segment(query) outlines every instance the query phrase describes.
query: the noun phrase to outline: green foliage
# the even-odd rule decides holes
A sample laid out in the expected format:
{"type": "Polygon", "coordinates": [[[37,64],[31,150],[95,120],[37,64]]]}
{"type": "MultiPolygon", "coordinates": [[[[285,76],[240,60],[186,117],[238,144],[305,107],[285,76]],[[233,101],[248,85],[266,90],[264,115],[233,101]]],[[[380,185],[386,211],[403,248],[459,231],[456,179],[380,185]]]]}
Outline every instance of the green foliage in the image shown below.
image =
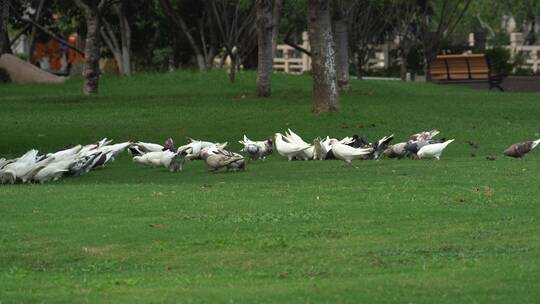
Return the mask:
{"type": "Polygon", "coordinates": [[[501,151],[510,143],[539,137],[538,114],[539,93],[523,94],[474,91],[461,87],[387,81],[352,81],[353,92],[341,95],[343,112],[314,115],[310,112],[311,80],[308,76],[273,75],[273,97],[266,99],[254,98],[255,73],[239,73],[236,84],[230,85],[224,73],[137,74],[130,77],[102,77],[100,96],[88,98],[81,95],[82,81],[70,81],[61,85],[7,85],[0,87],[1,156],[16,156],[33,147],[48,153],[70,143],[89,143],[106,136],[119,141],[136,140],[159,142],[172,135],[180,145],[189,137],[229,142],[231,151],[239,151],[237,141],[244,133],[257,140],[290,127],[309,141],[317,136],[364,134],[372,140],[394,132],[397,143],[417,131],[439,128],[443,137],[457,138],[439,161],[388,160],[355,162],[350,169],[338,161],[289,162],[275,154],[265,161],[249,163],[246,172],[210,174],[200,161],[188,162],[180,174],[135,165],[125,153],[107,167],[82,176],[44,185],[0,186],[0,293],[3,303],[53,302],[58,303],[232,303],[535,303],[540,297],[540,246],[538,239],[540,206],[535,200],[540,189],[537,180],[540,151],[534,151],[521,161],[501,157],[501,151]],[[486,161],[485,155],[497,155],[497,161],[486,161]],[[469,147],[468,140],[478,143],[478,148],[469,147]]]}
{"type": "Polygon", "coordinates": [[[489,37],[488,41],[489,45],[497,47],[510,45],[510,35],[506,32],[496,32],[494,36],[490,37],[489,37]]]}
{"type": "Polygon", "coordinates": [[[470,8],[467,12],[462,23],[460,25],[460,31],[465,33],[478,31],[481,27],[480,19],[496,33],[502,32],[506,29],[501,28],[502,22],[504,16],[511,16],[515,18],[518,31],[525,31],[524,25],[536,19],[540,14],[540,0],[499,0],[495,1],[491,0],[473,0],[470,8]]]}
{"type": "Polygon", "coordinates": [[[540,76],[539,73],[535,73],[531,68],[523,68],[519,67],[514,70],[513,69],[512,75],[521,76],[540,76]]]}
{"type": "Polygon", "coordinates": [[[509,50],[505,48],[501,47],[496,47],[484,51],[489,59],[493,69],[496,74],[509,75],[512,71],[515,65],[511,61],[511,55],[509,50]]]}
{"type": "Polygon", "coordinates": [[[390,66],[390,67],[383,69],[368,69],[364,71],[364,76],[382,77],[386,77],[399,78],[400,76],[400,67],[398,66],[390,66]]]}

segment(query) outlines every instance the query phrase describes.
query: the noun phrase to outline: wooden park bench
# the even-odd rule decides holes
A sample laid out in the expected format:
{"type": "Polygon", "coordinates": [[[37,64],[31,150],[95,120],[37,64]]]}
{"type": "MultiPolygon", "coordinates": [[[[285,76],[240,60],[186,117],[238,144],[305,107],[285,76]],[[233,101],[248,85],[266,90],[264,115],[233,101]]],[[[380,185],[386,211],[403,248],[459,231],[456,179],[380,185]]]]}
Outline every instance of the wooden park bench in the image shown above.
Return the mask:
{"type": "Polygon", "coordinates": [[[489,60],[485,54],[463,54],[461,55],[439,55],[431,62],[430,71],[431,81],[442,84],[463,83],[480,83],[485,82],[489,84],[489,89],[496,88],[503,92],[504,90],[500,85],[504,78],[502,75],[495,75],[490,64],[489,60]]]}

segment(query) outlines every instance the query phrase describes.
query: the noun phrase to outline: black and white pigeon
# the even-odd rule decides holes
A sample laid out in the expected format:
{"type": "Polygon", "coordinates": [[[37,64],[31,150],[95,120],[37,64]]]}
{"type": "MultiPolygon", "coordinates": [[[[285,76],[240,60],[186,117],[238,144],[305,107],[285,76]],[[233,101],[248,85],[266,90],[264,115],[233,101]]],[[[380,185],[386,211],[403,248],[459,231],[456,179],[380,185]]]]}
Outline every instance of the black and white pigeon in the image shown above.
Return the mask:
{"type": "Polygon", "coordinates": [[[238,142],[244,146],[240,151],[242,152],[246,152],[250,158],[250,159],[255,160],[264,159],[273,152],[273,140],[270,138],[266,140],[262,141],[255,141],[251,140],[244,134],[244,139],[238,142]]]}
{"type": "Polygon", "coordinates": [[[348,145],[354,148],[366,148],[371,145],[367,136],[360,136],[356,134],[352,136],[352,143],[351,141],[348,145]]]}
{"type": "Polygon", "coordinates": [[[95,153],[84,156],[80,158],[74,163],[69,167],[68,175],[73,176],[79,176],[85,173],[89,172],[97,158],[98,158],[104,153],[100,152],[93,152],[95,153]]]}
{"type": "Polygon", "coordinates": [[[91,166],[89,170],[94,169],[101,167],[104,167],[106,163],[110,161],[113,155],[112,156],[112,152],[107,152],[109,153],[101,153],[99,157],[96,157],[91,166]]]}
{"type": "Polygon", "coordinates": [[[375,143],[372,146],[374,150],[373,155],[372,153],[372,158],[376,160],[383,156],[384,152],[387,148],[392,140],[393,140],[394,136],[392,133],[391,135],[387,136],[385,136],[375,143]]]}
{"type": "Polygon", "coordinates": [[[393,139],[394,135],[385,136],[376,142],[371,144],[367,136],[360,136],[356,134],[352,136],[352,142],[348,145],[354,148],[372,148],[373,152],[370,154],[365,156],[366,159],[374,159],[376,160],[383,156],[385,150],[393,139]]]}

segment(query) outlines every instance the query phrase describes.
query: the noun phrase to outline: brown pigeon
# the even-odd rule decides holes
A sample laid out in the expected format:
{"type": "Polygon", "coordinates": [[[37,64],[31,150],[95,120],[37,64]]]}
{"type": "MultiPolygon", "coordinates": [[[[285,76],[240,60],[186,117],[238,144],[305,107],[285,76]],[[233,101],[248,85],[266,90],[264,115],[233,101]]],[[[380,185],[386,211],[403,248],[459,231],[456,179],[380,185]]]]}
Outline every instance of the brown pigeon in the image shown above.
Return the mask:
{"type": "Polygon", "coordinates": [[[434,137],[440,133],[440,131],[434,129],[434,130],[429,131],[425,131],[414,134],[410,136],[409,140],[412,141],[427,141],[433,139],[433,137],[434,137]]]}
{"type": "Polygon", "coordinates": [[[504,155],[511,157],[518,158],[522,158],[528,153],[532,150],[540,143],[540,139],[539,139],[535,141],[530,141],[519,143],[514,144],[509,147],[505,150],[504,151],[504,155]]]}
{"type": "Polygon", "coordinates": [[[210,171],[216,171],[221,168],[226,167],[228,172],[229,168],[235,170],[233,171],[245,169],[244,157],[239,154],[227,151],[214,147],[212,148],[206,148],[201,151],[201,157],[206,163],[210,171]]]}

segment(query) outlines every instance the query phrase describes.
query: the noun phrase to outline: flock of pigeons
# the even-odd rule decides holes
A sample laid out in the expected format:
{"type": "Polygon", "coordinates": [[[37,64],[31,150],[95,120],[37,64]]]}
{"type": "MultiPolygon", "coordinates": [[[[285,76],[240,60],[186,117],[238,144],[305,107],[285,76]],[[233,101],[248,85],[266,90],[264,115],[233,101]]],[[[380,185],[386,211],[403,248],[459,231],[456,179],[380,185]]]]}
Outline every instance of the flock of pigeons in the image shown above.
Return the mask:
{"type": "Polygon", "coordinates": [[[57,152],[44,155],[34,148],[18,158],[9,160],[0,157],[0,183],[4,184],[9,183],[13,184],[18,181],[25,183],[35,182],[42,183],[58,180],[65,175],[70,176],[79,176],[97,168],[101,168],[114,159],[131,144],[130,142],[109,145],[112,141],[105,138],[97,143],[84,146],[80,145],[69,147],[57,152]]]}
{"type": "MultiPolygon", "coordinates": [[[[127,149],[129,154],[133,157],[133,162],[153,167],[164,167],[172,172],[181,171],[185,160],[203,160],[211,172],[224,168],[228,171],[244,170],[246,166],[245,155],[225,150],[228,143],[217,143],[192,139],[188,144],[176,148],[172,138],[167,139],[163,145],[143,142],[127,142],[112,144],[112,140],[106,138],[94,144],[70,146],[54,153],[41,154],[35,148],[14,159],[0,158],[0,184],[6,184],[56,181],[65,176],[79,176],[97,168],[102,168],[127,149]]],[[[276,133],[273,138],[255,142],[245,136],[239,143],[243,145],[241,151],[252,160],[263,160],[275,150],[289,160],[318,160],[339,159],[350,165],[356,159],[377,160],[384,156],[389,158],[440,159],[442,153],[454,139],[434,139],[440,132],[436,130],[426,131],[414,134],[406,141],[391,145],[394,135],[385,136],[374,143],[369,142],[368,137],[356,135],[339,139],[327,137],[314,139],[312,145],[306,142],[289,128],[284,134],[276,133]]],[[[504,151],[504,155],[516,158],[522,158],[540,143],[540,139],[511,145],[504,151]]]]}

